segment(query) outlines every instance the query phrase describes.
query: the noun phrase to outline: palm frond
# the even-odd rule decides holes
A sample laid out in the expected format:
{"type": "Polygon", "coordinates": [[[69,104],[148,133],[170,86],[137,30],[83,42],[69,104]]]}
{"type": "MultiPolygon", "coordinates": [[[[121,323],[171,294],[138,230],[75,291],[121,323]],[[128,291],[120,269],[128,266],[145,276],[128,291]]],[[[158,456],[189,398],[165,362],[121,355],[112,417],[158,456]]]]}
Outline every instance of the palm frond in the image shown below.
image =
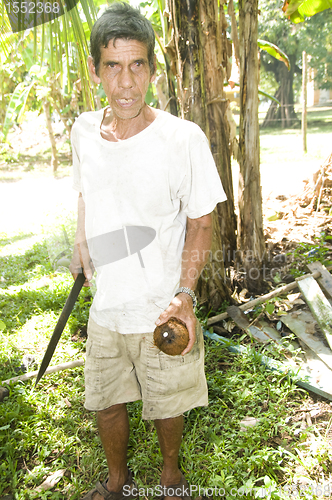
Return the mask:
{"type": "MultiPolygon", "coordinates": [[[[73,49],[77,50],[77,68],[81,81],[84,105],[85,109],[93,109],[93,97],[91,87],[89,81],[89,74],[87,64],[87,57],[89,53],[88,40],[91,29],[97,17],[96,7],[93,0],[80,0],[80,3],[68,10],[64,6],[62,15],[46,23],[28,30],[32,33],[34,44],[33,56],[36,63],[41,64],[45,63],[49,65],[51,73],[54,75],[60,74],[62,84],[64,72],[69,75],[73,49]],[[37,50],[38,44],[42,50],[37,50]]],[[[7,58],[10,54],[13,48],[26,32],[13,33],[5,6],[5,0],[0,0],[0,47],[2,54],[2,58],[7,58]]],[[[70,87],[69,77],[65,80],[69,85],[68,91],[70,87]]]]}

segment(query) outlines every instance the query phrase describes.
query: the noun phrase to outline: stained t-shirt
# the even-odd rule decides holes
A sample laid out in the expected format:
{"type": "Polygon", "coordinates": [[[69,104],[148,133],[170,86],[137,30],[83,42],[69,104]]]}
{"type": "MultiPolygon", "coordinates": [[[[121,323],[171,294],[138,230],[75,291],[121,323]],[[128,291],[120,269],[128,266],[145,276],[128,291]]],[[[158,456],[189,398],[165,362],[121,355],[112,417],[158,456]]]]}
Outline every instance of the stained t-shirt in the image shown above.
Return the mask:
{"type": "Polygon", "coordinates": [[[74,188],[82,193],[85,204],[85,228],[90,254],[96,269],[96,292],[90,311],[91,318],[99,325],[121,333],[143,333],[153,331],[158,317],[169,304],[179,284],[180,279],[182,250],[184,245],[187,217],[193,219],[201,217],[212,212],[217,203],[224,201],[226,197],[205,135],[196,124],[183,120],[161,111],[149,126],[136,135],[120,142],[111,142],[101,138],[100,129],[104,110],[80,114],[72,129],[74,188]]]}

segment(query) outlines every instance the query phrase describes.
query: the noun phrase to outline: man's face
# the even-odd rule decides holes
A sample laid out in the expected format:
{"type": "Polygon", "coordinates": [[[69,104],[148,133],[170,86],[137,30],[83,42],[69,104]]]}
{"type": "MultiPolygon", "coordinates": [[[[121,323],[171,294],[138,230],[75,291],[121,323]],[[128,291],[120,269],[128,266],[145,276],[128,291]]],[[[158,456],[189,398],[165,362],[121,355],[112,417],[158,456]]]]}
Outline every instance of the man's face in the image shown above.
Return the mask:
{"type": "Polygon", "coordinates": [[[147,48],[145,44],[136,40],[117,39],[114,45],[113,40],[110,40],[106,48],[101,47],[101,56],[99,70],[99,75],[96,74],[91,56],[88,61],[91,74],[95,83],[101,83],[114,114],[117,118],[124,119],[132,119],[139,115],[144,105],[145,96],[150,82],[154,80],[154,75],[151,75],[147,55],[147,48]]]}

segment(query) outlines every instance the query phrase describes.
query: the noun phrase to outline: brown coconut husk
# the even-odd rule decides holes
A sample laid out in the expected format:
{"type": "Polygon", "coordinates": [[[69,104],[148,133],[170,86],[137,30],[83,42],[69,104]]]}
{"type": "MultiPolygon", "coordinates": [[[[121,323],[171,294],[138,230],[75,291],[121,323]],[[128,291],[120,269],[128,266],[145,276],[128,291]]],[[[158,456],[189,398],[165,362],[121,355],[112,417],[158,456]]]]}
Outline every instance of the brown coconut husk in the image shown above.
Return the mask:
{"type": "Polygon", "coordinates": [[[184,322],[175,317],[171,317],[167,322],[161,325],[156,327],[154,331],[154,345],[158,347],[162,351],[167,354],[172,356],[181,354],[188,344],[189,340],[189,333],[184,322]]]}

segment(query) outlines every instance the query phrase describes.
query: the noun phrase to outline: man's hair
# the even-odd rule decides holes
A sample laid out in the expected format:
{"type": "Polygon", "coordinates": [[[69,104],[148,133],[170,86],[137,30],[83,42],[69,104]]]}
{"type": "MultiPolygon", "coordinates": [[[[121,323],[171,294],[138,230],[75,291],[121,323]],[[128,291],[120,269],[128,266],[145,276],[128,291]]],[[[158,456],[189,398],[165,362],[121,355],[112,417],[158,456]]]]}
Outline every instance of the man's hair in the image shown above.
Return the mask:
{"type": "Polygon", "coordinates": [[[118,39],[136,40],[145,44],[147,48],[148,60],[151,74],[155,72],[154,54],[155,38],[154,31],[151,24],[139,11],[126,3],[116,2],[106,9],[100,18],[97,20],[92,29],[90,39],[90,53],[98,76],[101,56],[101,47],[107,47],[110,40],[113,40],[113,43],[118,39]]]}

